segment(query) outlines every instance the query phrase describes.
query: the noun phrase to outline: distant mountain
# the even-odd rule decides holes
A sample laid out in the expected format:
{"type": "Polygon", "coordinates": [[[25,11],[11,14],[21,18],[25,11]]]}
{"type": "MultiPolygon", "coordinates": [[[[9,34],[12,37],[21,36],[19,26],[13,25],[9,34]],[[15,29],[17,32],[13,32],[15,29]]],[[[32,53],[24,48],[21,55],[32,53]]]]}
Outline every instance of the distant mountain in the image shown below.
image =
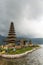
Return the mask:
{"type": "Polygon", "coordinates": [[[4,44],[4,42],[5,36],[0,35],[0,45],[4,44]]]}
{"type": "MultiPolygon", "coordinates": [[[[33,44],[43,44],[43,38],[25,38],[21,37],[17,37],[17,41],[18,40],[24,39],[27,40],[28,43],[30,39],[31,39],[33,44]]],[[[1,35],[0,36],[0,45],[5,43],[4,42],[4,41],[6,37],[1,35]]]]}
{"type": "Polygon", "coordinates": [[[33,44],[43,44],[43,38],[27,38],[18,37],[18,40],[23,39],[27,40],[29,42],[30,39],[31,39],[33,44]]]}
{"type": "Polygon", "coordinates": [[[31,38],[32,42],[35,44],[43,44],[43,38],[31,38]]]}

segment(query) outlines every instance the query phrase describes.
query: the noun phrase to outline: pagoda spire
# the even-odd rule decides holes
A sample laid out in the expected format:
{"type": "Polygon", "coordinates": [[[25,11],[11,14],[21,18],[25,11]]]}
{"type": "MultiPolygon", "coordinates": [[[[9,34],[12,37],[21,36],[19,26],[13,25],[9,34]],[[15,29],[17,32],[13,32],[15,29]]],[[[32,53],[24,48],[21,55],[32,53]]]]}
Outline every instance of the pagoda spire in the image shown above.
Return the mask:
{"type": "Polygon", "coordinates": [[[9,31],[8,36],[6,40],[7,43],[15,43],[16,39],[15,28],[14,27],[14,23],[12,21],[10,27],[9,31]]]}

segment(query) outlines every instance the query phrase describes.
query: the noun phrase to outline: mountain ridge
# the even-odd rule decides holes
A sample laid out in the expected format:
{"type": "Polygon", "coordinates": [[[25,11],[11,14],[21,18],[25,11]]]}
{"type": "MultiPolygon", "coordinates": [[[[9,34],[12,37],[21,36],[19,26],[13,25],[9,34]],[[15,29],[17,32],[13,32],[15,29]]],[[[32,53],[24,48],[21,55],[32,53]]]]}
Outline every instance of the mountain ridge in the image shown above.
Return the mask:
{"type": "MultiPolygon", "coordinates": [[[[36,44],[34,43],[39,44],[43,44],[43,38],[25,38],[27,37],[23,38],[25,37],[17,37],[17,40],[25,39],[26,40],[29,42],[30,39],[31,39],[33,44],[36,44]]],[[[0,45],[4,44],[4,41],[6,37],[1,35],[0,36],[0,45]]]]}

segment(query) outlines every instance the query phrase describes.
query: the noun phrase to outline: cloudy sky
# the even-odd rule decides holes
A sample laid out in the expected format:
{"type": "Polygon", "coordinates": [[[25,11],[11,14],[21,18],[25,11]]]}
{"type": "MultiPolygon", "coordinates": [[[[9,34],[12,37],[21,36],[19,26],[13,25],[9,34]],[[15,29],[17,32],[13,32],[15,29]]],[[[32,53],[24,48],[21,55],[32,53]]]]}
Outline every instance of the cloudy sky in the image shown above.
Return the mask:
{"type": "Polygon", "coordinates": [[[20,36],[34,38],[43,38],[43,0],[0,0],[0,35],[2,35],[7,36],[10,24],[11,21],[15,22],[14,23],[15,29],[17,36],[20,36]]]}

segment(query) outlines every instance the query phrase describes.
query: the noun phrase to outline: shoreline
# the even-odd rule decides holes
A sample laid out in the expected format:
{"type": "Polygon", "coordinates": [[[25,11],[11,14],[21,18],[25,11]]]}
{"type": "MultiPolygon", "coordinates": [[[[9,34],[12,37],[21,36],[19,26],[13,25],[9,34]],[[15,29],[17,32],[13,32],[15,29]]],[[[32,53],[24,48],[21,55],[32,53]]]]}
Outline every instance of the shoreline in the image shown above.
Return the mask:
{"type": "Polygon", "coordinates": [[[29,51],[24,52],[26,53],[18,54],[12,55],[4,54],[0,54],[0,57],[6,58],[10,59],[9,58],[15,59],[13,58],[19,58],[24,56],[27,55],[27,54],[32,52],[40,48],[38,47],[39,48],[35,48],[29,51]]]}

